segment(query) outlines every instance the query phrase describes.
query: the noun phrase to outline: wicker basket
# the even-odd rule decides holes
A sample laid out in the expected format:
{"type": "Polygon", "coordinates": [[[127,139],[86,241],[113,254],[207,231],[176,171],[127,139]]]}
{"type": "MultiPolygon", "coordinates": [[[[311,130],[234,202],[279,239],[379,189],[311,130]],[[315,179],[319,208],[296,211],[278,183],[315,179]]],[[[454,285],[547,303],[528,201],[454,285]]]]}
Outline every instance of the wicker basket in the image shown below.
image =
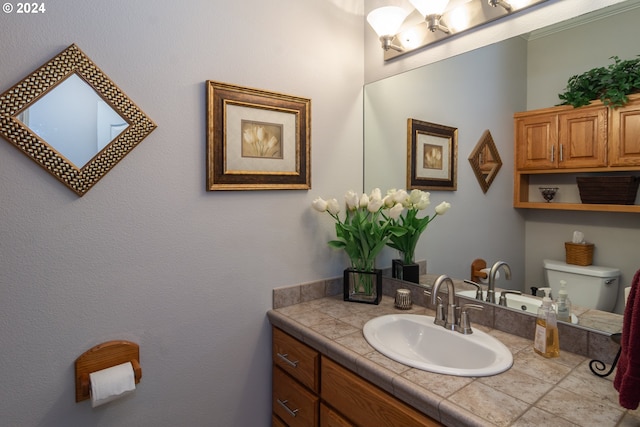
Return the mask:
{"type": "Polygon", "coordinates": [[[592,265],[593,259],[594,245],[586,243],[579,243],[565,242],[566,258],[566,263],[569,264],[584,266],[592,265]]]}
{"type": "Polygon", "coordinates": [[[634,204],[640,181],[639,177],[633,176],[606,176],[604,177],[577,177],[576,179],[582,203],[589,204],[611,204],[630,205],[634,204]]]}

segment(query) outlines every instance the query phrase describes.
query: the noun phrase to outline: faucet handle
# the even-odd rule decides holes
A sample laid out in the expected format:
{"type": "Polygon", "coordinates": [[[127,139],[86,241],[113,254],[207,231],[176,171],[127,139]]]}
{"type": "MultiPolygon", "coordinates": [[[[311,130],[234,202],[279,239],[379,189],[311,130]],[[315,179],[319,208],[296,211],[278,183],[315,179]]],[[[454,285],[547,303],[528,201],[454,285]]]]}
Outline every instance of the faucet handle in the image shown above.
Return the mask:
{"type": "MultiPolygon", "coordinates": [[[[445,321],[444,306],[442,300],[438,295],[437,298],[436,315],[434,320],[434,324],[441,326],[445,326],[445,321]]],[[[425,289],[424,294],[426,296],[431,297],[431,291],[425,289]]]]}
{"type": "Polygon", "coordinates": [[[472,285],[476,287],[476,292],[475,299],[478,300],[482,301],[483,299],[482,293],[482,289],[481,285],[473,281],[465,279],[464,282],[468,284],[472,285]]]}
{"type": "Polygon", "coordinates": [[[485,308],[481,305],[477,304],[466,304],[461,307],[460,323],[457,331],[463,334],[472,334],[473,332],[470,323],[468,312],[469,309],[482,310],[485,308]]]}
{"type": "Polygon", "coordinates": [[[513,290],[502,290],[499,299],[499,305],[502,306],[507,306],[507,299],[506,295],[509,294],[514,294],[521,295],[522,293],[521,291],[513,290]]]}

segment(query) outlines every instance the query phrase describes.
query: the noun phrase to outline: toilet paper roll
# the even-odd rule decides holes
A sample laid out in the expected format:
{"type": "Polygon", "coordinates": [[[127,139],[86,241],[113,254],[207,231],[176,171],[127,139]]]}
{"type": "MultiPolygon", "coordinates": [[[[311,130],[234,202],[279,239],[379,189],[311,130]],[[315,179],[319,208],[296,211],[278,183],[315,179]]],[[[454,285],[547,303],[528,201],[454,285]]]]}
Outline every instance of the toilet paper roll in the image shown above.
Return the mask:
{"type": "MultiPolygon", "coordinates": [[[[487,277],[485,278],[480,277],[480,282],[483,284],[488,284],[489,280],[489,274],[491,269],[489,268],[485,268],[480,270],[480,272],[482,272],[486,273],[487,277]]],[[[500,273],[501,272],[497,271],[495,277],[497,279],[499,279],[500,275],[500,273]]]]}
{"type": "Polygon", "coordinates": [[[130,361],[122,364],[98,371],[89,374],[91,386],[91,401],[94,408],[124,396],[135,390],[135,379],[133,367],[130,361]]]}

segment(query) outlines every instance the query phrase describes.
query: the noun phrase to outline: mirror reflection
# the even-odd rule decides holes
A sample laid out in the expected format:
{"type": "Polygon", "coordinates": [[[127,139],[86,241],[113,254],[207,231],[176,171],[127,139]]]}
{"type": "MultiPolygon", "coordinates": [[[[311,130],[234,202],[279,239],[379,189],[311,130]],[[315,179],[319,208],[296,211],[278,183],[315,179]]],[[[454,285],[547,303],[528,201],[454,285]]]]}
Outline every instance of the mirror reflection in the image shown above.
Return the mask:
{"type": "Polygon", "coordinates": [[[480,139],[469,157],[469,161],[480,186],[484,193],[487,192],[501,167],[502,163],[497,148],[489,130],[486,130],[480,139]]]}
{"type": "MultiPolygon", "coordinates": [[[[364,153],[365,164],[364,187],[397,188],[403,185],[402,179],[406,172],[406,142],[402,137],[403,133],[402,124],[406,117],[416,116],[415,110],[422,112],[419,118],[453,125],[462,129],[466,140],[476,141],[484,129],[490,128],[502,148],[511,138],[513,112],[553,105],[559,102],[556,95],[549,102],[549,93],[535,90],[541,86],[561,79],[564,83],[571,76],[564,70],[553,70],[551,60],[566,54],[566,50],[556,53],[549,44],[537,42],[535,56],[551,58],[548,62],[526,66],[526,53],[528,40],[523,36],[511,39],[394,76],[366,85],[364,90],[365,106],[365,130],[364,153]],[[487,71],[500,73],[495,79],[482,80],[479,76],[484,76],[487,71]],[[468,70],[468,63],[479,64],[481,69],[468,70]],[[522,67],[510,75],[502,71],[514,67],[522,67]],[[495,105],[501,108],[490,115],[485,112],[495,105]],[[527,76],[527,70],[532,68],[537,81],[532,81],[532,76],[527,76]],[[431,105],[424,100],[438,100],[431,105]],[[493,62],[494,68],[484,67],[493,62]],[[465,60],[473,56],[475,61],[465,60]],[[430,68],[428,73],[421,70],[430,68]],[[509,53],[501,56],[501,51],[509,53]],[[447,67],[441,64],[448,61],[447,67]],[[500,102],[490,102],[496,99],[500,102]]],[[[607,332],[619,332],[623,316],[589,308],[590,320],[581,322],[580,326],[607,332]]],[[[477,164],[480,184],[487,183],[494,165],[490,165],[487,171],[481,170],[481,160],[490,158],[480,154],[488,145],[483,147],[481,137],[470,157],[471,168],[477,164]]],[[[582,46],[585,42],[574,32],[569,42],[574,46],[582,46]]],[[[467,142],[466,148],[460,147],[462,156],[470,147],[467,142]]],[[[595,26],[591,22],[583,26],[592,30],[595,26]]],[[[599,33],[603,45],[607,46],[604,36],[599,33]]],[[[416,259],[424,259],[425,254],[416,254],[416,259]]],[[[615,51],[611,44],[620,42],[609,42],[610,51],[615,51]]],[[[555,29],[555,37],[562,35],[555,29]]],[[[618,265],[612,262],[605,265],[618,265]]],[[[540,284],[542,280],[532,282],[540,284]]]]}
{"type": "Polygon", "coordinates": [[[130,125],[97,94],[95,90],[76,74],[73,73],[42,97],[19,114],[17,118],[36,134],[80,169],[130,125]]]}

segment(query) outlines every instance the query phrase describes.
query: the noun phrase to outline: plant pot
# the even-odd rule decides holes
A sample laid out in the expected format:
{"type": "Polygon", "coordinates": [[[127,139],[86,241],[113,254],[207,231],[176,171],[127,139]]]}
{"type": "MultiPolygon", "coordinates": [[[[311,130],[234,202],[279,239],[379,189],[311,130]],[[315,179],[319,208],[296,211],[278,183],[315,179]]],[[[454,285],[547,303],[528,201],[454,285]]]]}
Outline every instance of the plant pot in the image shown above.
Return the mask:
{"type": "Polygon", "coordinates": [[[392,259],[392,277],[397,279],[406,281],[414,283],[419,283],[419,266],[417,263],[413,263],[405,264],[402,260],[398,259],[392,259]]]}
{"type": "Polygon", "coordinates": [[[363,271],[351,268],[344,269],[343,285],[344,301],[374,304],[378,305],[382,297],[382,270],[376,269],[369,271],[363,271]]]}

